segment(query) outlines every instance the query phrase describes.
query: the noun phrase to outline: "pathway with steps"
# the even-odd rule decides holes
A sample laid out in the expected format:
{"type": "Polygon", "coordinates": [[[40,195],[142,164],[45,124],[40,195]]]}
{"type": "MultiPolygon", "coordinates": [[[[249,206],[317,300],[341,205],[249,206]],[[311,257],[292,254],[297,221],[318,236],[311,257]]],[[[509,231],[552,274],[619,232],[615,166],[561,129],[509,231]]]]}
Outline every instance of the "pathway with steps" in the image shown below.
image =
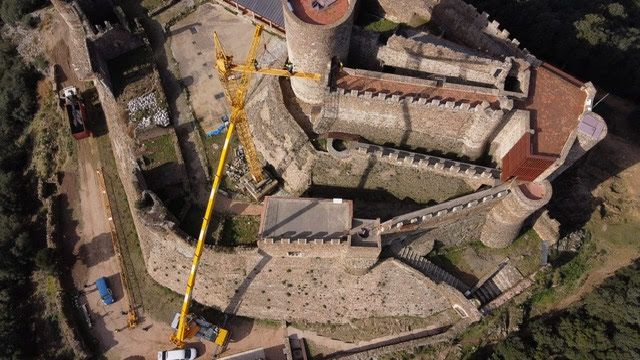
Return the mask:
{"type": "Polygon", "coordinates": [[[392,247],[392,251],[395,257],[408,265],[421,272],[432,280],[437,283],[443,282],[453,287],[464,294],[465,294],[472,289],[454,276],[434,264],[422,256],[421,256],[407,247],[400,248],[396,247],[392,247]]]}
{"type": "Polygon", "coordinates": [[[493,275],[478,288],[474,291],[473,296],[480,301],[483,305],[488,303],[495,299],[503,293],[510,289],[523,279],[523,277],[516,267],[507,262],[493,275]]]}

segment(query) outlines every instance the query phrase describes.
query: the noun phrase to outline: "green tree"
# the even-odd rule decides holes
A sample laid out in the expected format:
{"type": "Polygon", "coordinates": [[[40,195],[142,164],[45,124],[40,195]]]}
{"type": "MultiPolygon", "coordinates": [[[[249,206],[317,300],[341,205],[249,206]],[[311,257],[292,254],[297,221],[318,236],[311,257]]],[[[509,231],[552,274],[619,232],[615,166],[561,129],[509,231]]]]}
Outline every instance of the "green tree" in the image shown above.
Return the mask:
{"type": "Polygon", "coordinates": [[[35,257],[35,263],[38,268],[47,272],[52,273],[56,272],[58,269],[58,256],[55,250],[50,248],[43,248],[38,251],[35,257]]]}
{"type": "MultiPolygon", "coordinates": [[[[637,359],[640,352],[640,261],[620,271],[614,276],[608,279],[598,288],[584,298],[580,303],[569,309],[547,317],[533,319],[518,332],[492,347],[491,359],[547,359],[552,358],[575,359],[637,359]]],[[[480,351],[487,351],[486,347],[480,351]]]]}
{"type": "Polygon", "coordinates": [[[13,23],[21,20],[23,16],[41,6],[46,2],[43,0],[2,0],[0,7],[0,18],[6,23],[13,23]]]}

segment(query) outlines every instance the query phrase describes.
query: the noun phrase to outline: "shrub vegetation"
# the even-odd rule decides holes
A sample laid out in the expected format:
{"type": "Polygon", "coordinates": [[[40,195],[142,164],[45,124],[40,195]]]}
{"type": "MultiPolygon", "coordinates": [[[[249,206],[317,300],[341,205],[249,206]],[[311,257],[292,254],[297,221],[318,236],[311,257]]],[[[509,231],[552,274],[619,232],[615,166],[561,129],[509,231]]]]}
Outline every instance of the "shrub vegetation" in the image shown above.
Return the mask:
{"type": "MultiPolygon", "coordinates": [[[[549,316],[534,319],[518,332],[496,345],[489,351],[491,359],[549,359],[553,358],[572,359],[629,359],[636,358],[640,352],[640,319],[638,310],[640,306],[640,261],[621,270],[614,276],[607,279],[604,283],[575,306],[567,310],[549,316]]],[[[481,349],[478,353],[485,357],[487,349],[481,349]]]]}
{"type": "MultiPolygon", "coordinates": [[[[31,304],[24,299],[29,299],[32,290],[30,279],[33,266],[33,258],[36,246],[33,242],[31,219],[37,208],[33,194],[33,181],[25,173],[29,159],[29,141],[25,140],[23,134],[36,109],[34,72],[21,63],[14,48],[4,40],[0,40],[0,115],[0,149],[0,227],[0,358],[26,359],[34,357],[33,341],[34,335],[30,325],[31,304]]],[[[10,6],[8,1],[4,1],[1,8],[3,19],[10,6]]]]}
{"type": "Polygon", "coordinates": [[[486,11],[495,19],[527,48],[540,59],[547,61],[585,80],[593,81],[596,85],[623,96],[640,99],[640,0],[572,0],[568,1],[548,0],[467,0],[482,11],[486,11]]]}

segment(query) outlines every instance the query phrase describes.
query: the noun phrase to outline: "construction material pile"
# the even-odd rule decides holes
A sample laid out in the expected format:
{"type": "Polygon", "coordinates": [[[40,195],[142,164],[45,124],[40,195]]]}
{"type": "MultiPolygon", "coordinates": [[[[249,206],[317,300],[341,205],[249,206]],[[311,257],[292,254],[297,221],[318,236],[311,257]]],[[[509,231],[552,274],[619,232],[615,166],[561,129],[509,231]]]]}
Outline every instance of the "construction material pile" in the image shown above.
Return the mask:
{"type": "Polygon", "coordinates": [[[234,182],[238,183],[243,176],[248,172],[248,166],[245,159],[245,155],[243,147],[240,144],[235,150],[234,156],[232,162],[226,165],[226,175],[234,182]]]}
{"type": "Polygon", "coordinates": [[[130,121],[136,124],[137,128],[141,129],[153,126],[158,126],[165,127],[170,125],[169,115],[165,105],[158,101],[155,92],[152,92],[136,98],[127,103],[130,121]]]}

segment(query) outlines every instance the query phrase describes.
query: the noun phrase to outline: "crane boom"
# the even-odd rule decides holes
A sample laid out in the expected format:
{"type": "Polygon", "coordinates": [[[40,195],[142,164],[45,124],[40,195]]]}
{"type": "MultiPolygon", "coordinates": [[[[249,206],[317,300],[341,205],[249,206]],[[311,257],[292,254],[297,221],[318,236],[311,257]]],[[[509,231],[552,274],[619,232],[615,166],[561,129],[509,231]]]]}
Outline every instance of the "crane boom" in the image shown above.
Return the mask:
{"type": "MultiPolygon", "coordinates": [[[[279,76],[298,77],[314,80],[320,80],[320,74],[298,72],[276,69],[259,69],[256,65],[256,58],[262,30],[262,25],[256,25],[252,42],[244,65],[235,65],[231,56],[227,55],[216,33],[214,33],[214,42],[216,50],[216,66],[223,89],[232,109],[229,124],[214,178],[208,202],[193,256],[191,269],[184,298],[175,333],[171,337],[171,341],[179,348],[184,347],[186,338],[193,336],[197,331],[189,327],[189,308],[191,303],[193,289],[195,285],[197,270],[203,250],[206,236],[215,203],[216,197],[222,178],[231,139],[235,129],[245,150],[245,154],[250,172],[256,182],[263,179],[262,167],[258,158],[250,131],[244,106],[250,81],[251,74],[256,73],[279,76]],[[243,74],[238,78],[237,73],[243,74]]],[[[224,345],[229,331],[220,328],[215,342],[219,345],[224,345]]]]}
{"type": "Polygon", "coordinates": [[[215,203],[216,195],[220,185],[223,173],[225,161],[227,156],[230,142],[235,125],[234,121],[230,121],[220,158],[214,178],[208,202],[203,219],[192,261],[192,265],[189,276],[176,332],[172,335],[171,340],[179,347],[184,347],[185,335],[187,331],[187,317],[192,298],[192,293],[195,283],[197,270],[203,249],[206,236],[215,203]]]}
{"type": "Polygon", "coordinates": [[[256,69],[245,65],[234,65],[231,69],[231,71],[242,72],[247,72],[266,75],[280,76],[293,77],[298,77],[318,81],[320,80],[320,74],[316,73],[300,72],[295,71],[291,72],[287,70],[283,69],[263,68],[265,69],[260,68],[256,69]]]}

